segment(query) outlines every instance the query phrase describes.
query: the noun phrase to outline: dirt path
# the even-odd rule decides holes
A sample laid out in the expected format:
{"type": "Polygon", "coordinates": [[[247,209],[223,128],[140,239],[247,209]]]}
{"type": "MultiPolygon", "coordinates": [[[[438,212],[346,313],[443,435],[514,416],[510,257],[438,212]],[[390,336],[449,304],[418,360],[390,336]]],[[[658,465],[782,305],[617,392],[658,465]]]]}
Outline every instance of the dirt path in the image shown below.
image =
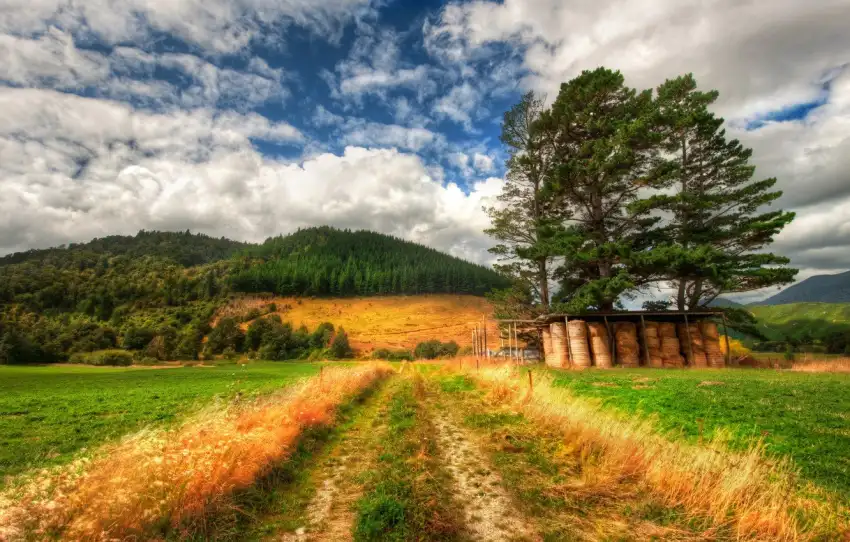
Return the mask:
{"type": "Polygon", "coordinates": [[[451,410],[430,400],[425,401],[437,432],[437,443],[446,466],[453,478],[457,499],[465,505],[463,513],[467,529],[474,540],[499,542],[503,541],[540,540],[539,536],[534,533],[530,522],[523,518],[503,487],[501,478],[493,468],[488,457],[475,437],[453,418],[451,410]]]}
{"type": "Polygon", "coordinates": [[[340,441],[316,469],[317,489],[306,510],[304,525],[293,532],[276,533],[265,539],[271,541],[301,542],[348,541],[353,539],[352,534],[355,517],[354,504],[362,494],[362,487],[358,482],[364,472],[371,467],[375,459],[368,451],[369,445],[375,434],[385,431],[385,421],[378,415],[397,385],[392,381],[386,384],[368,402],[353,425],[345,432],[340,441]]]}

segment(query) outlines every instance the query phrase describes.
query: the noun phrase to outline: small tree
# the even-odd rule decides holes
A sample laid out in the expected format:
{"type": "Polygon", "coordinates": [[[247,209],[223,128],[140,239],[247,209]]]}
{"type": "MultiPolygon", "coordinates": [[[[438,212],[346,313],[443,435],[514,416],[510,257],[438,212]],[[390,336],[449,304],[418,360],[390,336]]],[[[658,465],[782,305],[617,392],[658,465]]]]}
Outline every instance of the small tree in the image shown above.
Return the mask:
{"type": "Polygon", "coordinates": [[[350,346],[347,334],[341,326],[337,331],[331,343],[330,350],[331,356],[337,359],[349,358],[353,356],[353,351],[350,346]]]}

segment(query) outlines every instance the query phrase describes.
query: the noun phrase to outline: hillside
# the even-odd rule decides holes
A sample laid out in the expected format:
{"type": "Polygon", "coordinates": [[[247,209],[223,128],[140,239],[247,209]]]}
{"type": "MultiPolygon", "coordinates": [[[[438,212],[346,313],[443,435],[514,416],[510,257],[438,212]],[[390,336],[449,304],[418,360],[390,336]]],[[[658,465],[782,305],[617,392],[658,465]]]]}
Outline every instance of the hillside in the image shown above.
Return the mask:
{"type": "Polygon", "coordinates": [[[759,320],[759,327],[768,338],[777,341],[783,340],[787,337],[804,342],[809,342],[813,340],[822,340],[835,333],[850,335],[850,303],[793,303],[791,304],[747,307],[750,312],[759,320]]]}
{"type": "Polygon", "coordinates": [[[135,236],[112,236],[66,247],[21,252],[0,258],[0,363],[66,362],[72,354],[123,347],[157,360],[198,358],[215,312],[236,293],[259,293],[286,296],[352,297],[358,296],[440,294],[481,295],[506,283],[495,271],[417,244],[373,232],[340,230],[321,227],[302,230],[287,236],[271,238],[261,244],[249,244],[191,233],[141,232],[135,236]]]}
{"type": "Polygon", "coordinates": [[[248,248],[241,255],[241,264],[232,272],[231,283],[234,290],[244,292],[268,292],[284,296],[358,296],[400,294],[444,293],[481,295],[495,288],[507,286],[507,282],[491,269],[474,264],[418,244],[375,232],[340,230],[328,226],[301,230],[291,235],[272,238],[260,245],[248,248]]]}
{"type": "Polygon", "coordinates": [[[763,301],[758,302],[753,305],[782,305],[792,303],[809,303],[813,302],[830,303],[839,303],[850,302],[850,271],[837,274],[813,276],[790,287],[763,301]]]}
{"type": "MultiPolygon", "coordinates": [[[[323,322],[330,322],[345,329],[353,347],[365,354],[377,348],[412,349],[419,342],[434,339],[444,341],[453,340],[461,346],[471,345],[471,328],[484,317],[491,318],[494,310],[485,298],[466,295],[421,295],[417,296],[391,296],[325,299],[320,298],[248,297],[234,300],[219,312],[219,316],[237,316],[245,314],[252,309],[266,307],[270,303],[274,303],[282,320],[297,327],[303,324],[312,330],[323,322]]],[[[499,345],[497,331],[491,324],[488,334],[489,346],[499,345]]],[[[249,322],[243,322],[242,327],[247,328],[249,322]]]]}
{"type": "Polygon", "coordinates": [[[66,246],[44,249],[36,249],[15,253],[0,257],[0,266],[24,263],[34,263],[62,268],[84,265],[101,256],[126,256],[130,258],[156,257],[166,259],[183,266],[195,266],[229,258],[238,251],[246,248],[248,244],[223,238],[215,238],[202,234],[193,234],[189,232],[166,232],[141,230],[136,236],[115,235],[94,239],[85,243],[72,243],[66,246]]]}

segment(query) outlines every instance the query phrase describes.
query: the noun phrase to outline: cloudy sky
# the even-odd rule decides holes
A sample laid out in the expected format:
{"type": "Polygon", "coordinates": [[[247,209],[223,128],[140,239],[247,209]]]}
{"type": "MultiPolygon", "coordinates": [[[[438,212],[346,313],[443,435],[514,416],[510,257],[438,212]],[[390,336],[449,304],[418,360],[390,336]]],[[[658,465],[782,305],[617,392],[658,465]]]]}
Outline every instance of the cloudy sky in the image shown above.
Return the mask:
{"type": "Polygon", "coordinates": [[[753,148],[759,177],[778,176],[783,206],[799,214],[774,247],[791,257],[803,276],[850,269],[850,0],[520,0],[460,2],[377,0],[0,0],[0,254],[143,229],[186,230],[255,241],[304,226],[323,224],[376,230],[418,241],[473,260],[488,261],[483,205],[500,190],[504,158],[498,139],[501,114],[529,88],[554,97],[561,82],[599,64],[622,70],[631,86],[646,88],[691,71],[702,87],[720,90],[716,111],[727,119],[727,130],[753,148]]]}

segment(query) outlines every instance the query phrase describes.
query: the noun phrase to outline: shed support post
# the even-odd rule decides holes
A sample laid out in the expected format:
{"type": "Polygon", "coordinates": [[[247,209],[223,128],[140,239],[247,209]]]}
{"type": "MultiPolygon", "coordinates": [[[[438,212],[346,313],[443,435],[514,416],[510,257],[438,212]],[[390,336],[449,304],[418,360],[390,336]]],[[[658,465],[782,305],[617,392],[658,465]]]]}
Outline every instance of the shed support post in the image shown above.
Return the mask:
{"type": "Polygon", "coordinates": [[[569,367],[573,367],[573,356],[571,348],[571,344],[569,328],[569,317],[565,315],[565,329],[567,345],[568,347],[567,352],[569,359],[567,360],[569,367]]]}
{"type": "Polygon", "coordinates": [[[617,363],[617,358],[613,334],[607,316],[603,316],[604,321],[608,337],[609,353],[612,357],[613,363],[615,366],[617,363]]]}
{"type": "Polygon", "coordinates": [[[689,323],[687,313],[685,313],[684,316],[686,327],[686,334],[688,342],[688,350],[690,357],[688,365],[693,365],[695,360],[693,352],[693,342],[691,336],[689,323]]]}
{"type": "Polygon", "coordinates": [[[646,325],[645,320],[643,315],[641,313],[640,317],[642,332],[643,345],[644,355],[645,360],[643,365],[650,366],[651,364],[650,356],[649,354],[647,340],[646,329],[646,325]]]}
{"type": "Polygon", "coordinates": [[[726,352],[725,361],[727,367],[731,365],[731,352],[728,332],[727,319],[725,313],[722,313],[723,326],[724,330],[724,335],[726,347],[726,352]]]}

